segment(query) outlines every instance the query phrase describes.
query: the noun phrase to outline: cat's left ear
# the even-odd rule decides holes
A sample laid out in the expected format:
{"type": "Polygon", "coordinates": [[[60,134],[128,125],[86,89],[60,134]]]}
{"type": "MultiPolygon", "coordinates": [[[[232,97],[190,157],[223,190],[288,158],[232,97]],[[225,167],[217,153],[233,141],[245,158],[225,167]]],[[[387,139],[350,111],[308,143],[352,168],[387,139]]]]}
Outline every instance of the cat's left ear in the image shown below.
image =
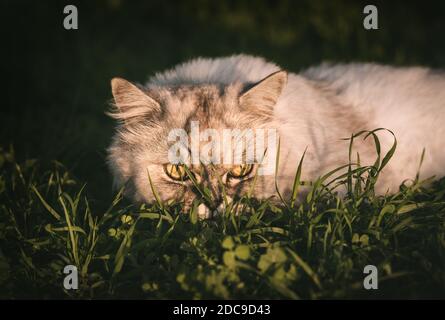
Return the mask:
{"type": "Polygon", "coordinates": [[[116,119],[125,121],[126,122],[130,120],[144,117],[149,118],[153,115],[161,112],[160,104],[138,87],[128,81],[121,78],[113,78],[111,82],[112,92],[114,99],[114,104],[115,108],[114,112],[107,113],[112,117],[116,119]]]}
{"type": "Polygon", "coordinates": [[[287,71],[278,71],[268,76],[254,85],[240,96],[240,104],[243,109],[251,111],[261,116],[270,117],[273,113],[273,109],[281,93],[287,82],[287,71]]]}

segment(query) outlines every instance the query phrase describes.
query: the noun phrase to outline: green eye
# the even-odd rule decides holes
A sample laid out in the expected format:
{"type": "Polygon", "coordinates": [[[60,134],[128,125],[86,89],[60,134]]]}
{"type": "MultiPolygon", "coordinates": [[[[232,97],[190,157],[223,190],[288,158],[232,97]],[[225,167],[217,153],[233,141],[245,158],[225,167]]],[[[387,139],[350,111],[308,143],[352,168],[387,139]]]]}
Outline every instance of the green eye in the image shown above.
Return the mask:
{"type": "Polygon", "coordinates": [[[172,179],[178,181],[183,181],[188,179],[188,176],[186,171],[184,165],[178,164],[164,164],[164,170],[167,175],[168,176],[172,179]]]}
{"type": "Polygon", "coordinates": [[[245,177],[250,174],[253,168],[253,165],[251,164],[240,164],[242,165],[237,165],[232,168],[229,172],[229,175],[234,178],[241,178],[245,177]]]}

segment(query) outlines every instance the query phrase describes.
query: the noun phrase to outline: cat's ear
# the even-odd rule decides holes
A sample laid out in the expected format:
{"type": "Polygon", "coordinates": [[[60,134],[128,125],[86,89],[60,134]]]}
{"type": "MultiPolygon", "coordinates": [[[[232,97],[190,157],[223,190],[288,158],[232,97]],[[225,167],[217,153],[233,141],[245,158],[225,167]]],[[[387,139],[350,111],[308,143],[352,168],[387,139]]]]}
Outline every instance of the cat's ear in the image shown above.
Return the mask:
{"type": "Polygon", "coordinates": [[[121,78],[113,78],[111,81],[111,85],[115,108],[116,109],[107,114],[114,118],[120,120],[128,121],[128,120],[161,112],[161,108],[158,102],[149,96],[136,86],[128,81],[121,78]]]}
{"type": "Polygon", "coordinates": [[[281,93],[287,82],[287,71],[278,71],[271,74],[251,87],[240,96],[240,104],[243,109],[251,111],[261,116],[270,117],[273,113],[273,109],[281,93]]]}

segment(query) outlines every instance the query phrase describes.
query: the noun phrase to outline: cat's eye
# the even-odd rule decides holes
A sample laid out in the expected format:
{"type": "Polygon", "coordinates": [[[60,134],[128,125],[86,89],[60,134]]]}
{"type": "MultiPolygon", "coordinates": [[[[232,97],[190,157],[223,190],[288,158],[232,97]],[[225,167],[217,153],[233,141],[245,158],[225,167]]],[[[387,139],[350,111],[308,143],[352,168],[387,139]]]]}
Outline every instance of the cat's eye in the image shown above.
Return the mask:
{"type": "Polygon", "coordinates": [[[164,164],[164,170],[167,175],[172,179],[178,181],[183,181],[188,179],[188,176],[184,165],[178,164],[164,164]]]}
{"type": "Polygon", "coordinates": [[[232,168],[229,172],[229,176],[235,178],[241,178],[245,177],[251,173],[253,168],[253,165],[251,164],[240,164],[242,165],[237,165],[232,168]]]}

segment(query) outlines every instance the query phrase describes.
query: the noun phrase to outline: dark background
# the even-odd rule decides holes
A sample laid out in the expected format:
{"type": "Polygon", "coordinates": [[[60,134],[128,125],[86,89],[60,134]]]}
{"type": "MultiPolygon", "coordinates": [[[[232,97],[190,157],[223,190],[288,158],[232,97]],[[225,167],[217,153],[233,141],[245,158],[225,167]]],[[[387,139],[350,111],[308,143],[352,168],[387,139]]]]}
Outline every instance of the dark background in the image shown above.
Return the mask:
{"type": "Polygon", "coordinates": [[[112,135],[113,121],[104,114],[111,96],[109,83],[112,77],[119,76],[142,83],[152,74],[187,59],[198,56],[220,56],[243,52],[263,56],[292,71],[325,61],[371,61],[400,65],[420,64],[435,67],[445,67],[445,1],[394,1],[378,2],[309,0],[305,1],[215,1],[207,0],[175,2],[154,0],[150,1],[109,0],[85,1],[3,1],[1,3],[1,59],[2,93],[0,117],[0,146],[7,148],[12,144],[20,158],[56,159],[62,162],[82,181],[87,182],[89,196],[100,201],[111,198],[110,177],[105,162],[105,150],[112,135]],[[379,10],[379,30],[366,31],[363,27],[363,9],[366,4],[375,4],[379,10]],[[79,30],[65,30],[63,26],[63,7],[75,3],[79,12],[79,30]]]}

